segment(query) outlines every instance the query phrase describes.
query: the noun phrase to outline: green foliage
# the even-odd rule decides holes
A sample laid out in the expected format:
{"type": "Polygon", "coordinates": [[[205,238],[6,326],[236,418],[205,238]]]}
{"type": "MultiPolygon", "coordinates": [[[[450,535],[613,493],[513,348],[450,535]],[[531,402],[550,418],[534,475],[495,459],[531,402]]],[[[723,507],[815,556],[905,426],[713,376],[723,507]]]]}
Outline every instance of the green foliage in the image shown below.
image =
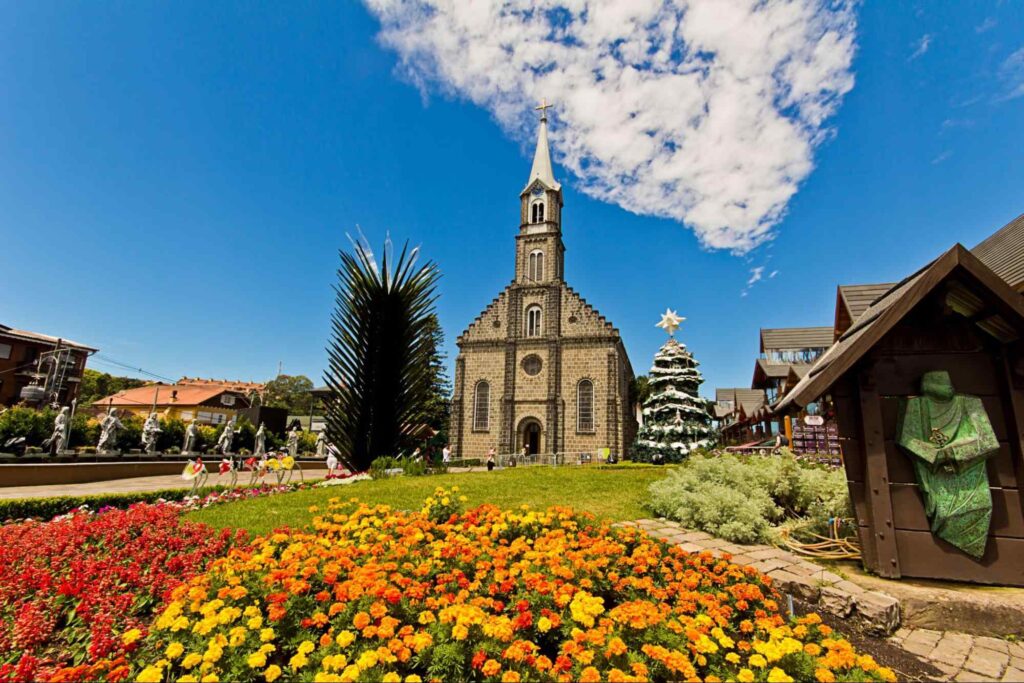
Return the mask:
{"type": "Polygon", "coordinates": [[[400,451],[409,431],[427,423],[435,377],[431,365],[435,343],[431,328],[438,271],[433,262],[416,268],[417,250],[403,249],[396,260],[391,253],[390,245],[386,243],[379,266],[368,246],[358,245],[352,254],[342,252],[332,322],[332,337],[328,348],[329,364],[325,379],[333,394],[327,405],[326,417],[328,440],[339,448],[341,460],[353,471],[365,471],[377,457],[400,451]]]}
{"type": "MultiPolygon", "coordinates": [[[[114,507],[123,509],[140,502],[154,503],[160,500],[179,501],[190,495],[190,490],[183,488],[157,491],[42,498],[12,499],[0,499],[0,522],[9,520],[31,518],[47,520],[70,511],[83,505],[87,505],[95,511],[103,507],[114,507]]],[[[225,485],[201,488],[200,496],[213,491],[226,490],[225,485]]]]}
{"type": "Polygon", "coordinates": [[[737,543],[769,542],[775,534],[775,528],[789,520],[799,520],[802,531],[827,535],[828,520],[833,517],[849,517],[851,513],[844,471],[799,463],[789,452],[777,457],[693,454],[683,465],[670,471],[666,478],[651,485],[647,507],[656,514],[676,520],[685,525],[737,543]]]}
{"type": "Polygon", "coordinates": [[[285,408],[291,414],[308,415],[315,398],[309,393],[314,387],[313,382],[307,377],[303,375],[288,375],[282,374],[267,383],[262,404],[268,407],[285,408]]]}
{"type": "Polygon", "coordinates": [[[38,446],[51,434],[55,414],[51,409],[37,410],[25,407],[13,407],[0,414],[0,445],[13,437],[25,437],[27,446],[38,446]]]}
{"type": "Polygon", "coordinates": [[[114,376],[106,373],[86,368],[83,373],[78,396],[78,405],[87,406],[100,399],[111,396],[121,391],[146,385],[146,381],[134,378],[114,376]]]}
{"type": "MultiPolygon", "coordinates": [[[[430,372],[430,389],[427,400],[425,424],[436,433],[428,442],[437,449],[447,444],[451,407],[451,388],[446,372],[446,354],[442,351],[444,344],[444,334],[435,313],[428,316],[427,333],[430,338],[429,364],[430,372]]],[[[403,445],[414,448],[421,444],[411,443],[403,445]]]]}
{"type": "Polygon", "coordinates": [[[172,448],[180,448],[184,441],[184,437],[186,426],[180,419],[173,418],[169,419],[160,419],[160,426],[161,431],[158,435],[157,442],[157,451],[165,453],[172,448]]]}
{"type": "Polygon", "coordinates": [[[400,463],[396,458],[388,456],[381,456],[372,461],[368,470],[372,479],[383,479],[391,476],[387,470],[400,469],[400,463]]]}
{"type": "Polygon", "coordinates": [[[651,390],[649,377],[645,375],[639,375],[634,378],[631,383],[629,389],[629,397],[631,405],[643,404],[651,397],[651,390]]]}
{"type": "Polygon", "coordinates": [[[404,476],[425,476],[428,472],[427,464],[425,462],[418,460],[413,460],[409,458],[405,458],[400,461],[404,476]]]}

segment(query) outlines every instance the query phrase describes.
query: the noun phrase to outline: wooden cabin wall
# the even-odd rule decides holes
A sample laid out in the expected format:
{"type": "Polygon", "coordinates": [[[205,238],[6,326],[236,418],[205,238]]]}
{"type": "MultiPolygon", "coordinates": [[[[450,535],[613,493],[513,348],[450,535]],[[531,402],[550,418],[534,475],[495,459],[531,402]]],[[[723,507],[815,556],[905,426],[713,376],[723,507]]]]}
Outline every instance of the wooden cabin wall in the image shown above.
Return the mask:
{"type": "Polygon", "coordinates": [[[1024,383],[1012,375],[1016,352],[1000,344],[959,315],[943,313],[935,301],[923,303],[886,336],[832,388],[844,453],[846,470],[866,567],[884,576],[907,576],[951,579],[1024,586],[1024,512],[1021,495],[1024,460],[1021,445],[1024,415],[1024,383]],[[1000,452],[987,463],[993,507],[988,544],[980,562],[931,534],[911,460],[895,442],[899,399],[920,394],[920,378],[929,370],[947,370],[957,392],[981,397],[1000,445],[1000,452]],[[872,443],[872,417],[880,422],[882,458],[872,443]],[[885,489],[871,484],[886,481],[885,489]]]}

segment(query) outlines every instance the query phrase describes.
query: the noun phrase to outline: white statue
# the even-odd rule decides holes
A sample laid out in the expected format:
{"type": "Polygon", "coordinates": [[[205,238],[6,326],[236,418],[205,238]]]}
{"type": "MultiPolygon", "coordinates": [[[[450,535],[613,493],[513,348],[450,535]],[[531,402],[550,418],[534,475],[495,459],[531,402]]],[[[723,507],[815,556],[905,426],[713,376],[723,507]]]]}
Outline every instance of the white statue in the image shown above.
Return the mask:
{"type": "Polygon", "coordinates": [[[198,427],[194,418],[189,424],[185,432],[185,438],[182,453],[187,454],[192,453],[198,441],[198,427]]]}
{"type": "Polygon", "coordinates": [[[97,447],[97,451],[101,453],[109,452],[113,451],[114,444],[119,429],[123,428],[123,424],[114,413],[112,406],[100,422],[101,432],[97,447]]]}
{"type": "Polygon", "coordinates": [[[162,431],[159,425],[159,418],[154,410],[147,418],[143,426],[142,433],[142,443],[147,454],[155,454],[158,434],[162,431]]]}
{"type": "Polygon", "coordinates": [[[317,457],[322,458],[326,458],[326,450],[327,446],[326,442],[325,431],[318,432],[315,448],[317,457]]]}
{"type": "Polygon", "coordinates": [[[220,449],[222,454],[226,455],[230,452],[235,432],[235,428],[236,418],[232,418],[230,422],[226,424],[224,429],[217,443],[217,447],[220,449]]]}
{"type": "Polygon", "coordinates": [[[53,430],[50,437],[43,443],[50,448],[51,455],[58,455],[64,451],[69,439],[70,423],[70,408],[66,406],[60,410],[55,419],[53,430]]]}
{"type": "Polygon", "coordinates": [[[295,426],[293,426],[288,435],[287,442],[287,448],[289,453],[293,458],[297,456],[298,450],[299,429],[295,426]]]}
{"type": "Polygon", "coordinates": [[[266,434],[264,422],[261,422],[255,436],[254,455],[258,457],[263,456],[266,452],[266,434]]]}

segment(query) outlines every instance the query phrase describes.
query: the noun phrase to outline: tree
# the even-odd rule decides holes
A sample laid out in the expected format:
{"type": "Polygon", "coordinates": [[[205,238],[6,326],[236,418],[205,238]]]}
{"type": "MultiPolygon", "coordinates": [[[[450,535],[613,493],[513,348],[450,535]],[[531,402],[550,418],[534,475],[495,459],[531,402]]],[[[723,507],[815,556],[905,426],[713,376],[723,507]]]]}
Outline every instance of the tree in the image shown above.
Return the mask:
{"type": "Polygon", "coordinates": [[[434,377],[431,361],[435,342],[431,329],[439,269],[431,262],[416,268],[418,249],[409,251],[406,243],[397,261],[392,258],[389,241],[385,246],[380,266],[365,241],[354,246],[353,253],[340,252],[341,265],[337,274],[335,309],[332,316],[332,338],[328,347],[329,367],[324,377],[333,396],[327,401],[326,419],[328,440],[338,448],[341,460],[353,471],[365,471],[376,457],[396,454],[408,434],[428,420],[434,377]]]}
{"type": "Polygon", "coordinates": [[[645,462],[660,460],[664,462],[681,462],[693,449],[712,446],[715,440],[711,423],[710,402],[698,396],[698,389],[703,380],[697,362],[683,344],[671,337],[654,356],[654,363],[647,378],[650,394],[643,404],[644,423],[637,435],[633,459],[645,462]]]}
{"type": "Polygon", "coordinates": [[[78,394],[78,406],[87,406],[101,399],[125,390],[146,385],[146,381],[135,378],[115,376],[102,372],[86,368],[83,373],[78,394]]]}
{"type": "Polygon", "coordinates": [[[294,376],[281,374],[266,384],[263,401],[263,405],[268,407],[285,408],[292,415],[299,415],[308,414],[313,398],[309,392],[314,388],[313,382],[307,377],[303,375],[294,376]]]}
{"type": "Polygon", "coordinates": [[[436,433],[431,440],[433,446],[442,446],[447,443],[451,406],[451,387],[446,373],[445,362],[447,355],[443,352],[444,334],[436,315],[431,314],[427,326],[431,341],[430,360],[430,384],[431,388],[428,400],[426,424],[436,433]]]}

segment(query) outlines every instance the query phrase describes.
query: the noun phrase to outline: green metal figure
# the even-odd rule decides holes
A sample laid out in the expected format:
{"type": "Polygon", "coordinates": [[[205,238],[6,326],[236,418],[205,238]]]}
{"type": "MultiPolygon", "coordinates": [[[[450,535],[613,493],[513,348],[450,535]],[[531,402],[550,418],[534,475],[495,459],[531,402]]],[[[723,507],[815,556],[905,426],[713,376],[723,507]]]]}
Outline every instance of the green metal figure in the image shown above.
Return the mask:
{"type": "Polygon", "coordinates": [[[929,371],[921,379],[923,395],[902,400],[897,431],[899,445],[909,453],[914,464],[917,481],[922,492],[932,532],[976,559],[984,554],[992,511],[992,503],[985,462],[999,451],[999,445],[980,397],[956,394],[947,371],[929,371]]]}

